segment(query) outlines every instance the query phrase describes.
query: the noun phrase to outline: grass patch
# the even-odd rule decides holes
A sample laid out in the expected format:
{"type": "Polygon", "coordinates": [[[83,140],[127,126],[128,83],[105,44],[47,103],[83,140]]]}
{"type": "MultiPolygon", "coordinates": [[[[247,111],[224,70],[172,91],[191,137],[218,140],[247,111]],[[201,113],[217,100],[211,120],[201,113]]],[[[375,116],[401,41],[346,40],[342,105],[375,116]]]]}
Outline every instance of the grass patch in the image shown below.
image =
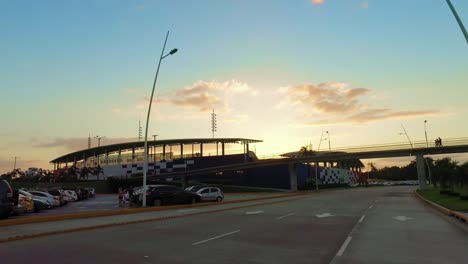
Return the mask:
{"type": "Polygon", "coordinates": [[[441,191],[437,188],[431,187],[426,190],[422,191],[421,190],[417,190],[418,193],[426,199],[437,204],[454,211],[457,211],[468,212],[468,200],[462,200],[457,196],[450,196],[438,193],[441,191]]]}

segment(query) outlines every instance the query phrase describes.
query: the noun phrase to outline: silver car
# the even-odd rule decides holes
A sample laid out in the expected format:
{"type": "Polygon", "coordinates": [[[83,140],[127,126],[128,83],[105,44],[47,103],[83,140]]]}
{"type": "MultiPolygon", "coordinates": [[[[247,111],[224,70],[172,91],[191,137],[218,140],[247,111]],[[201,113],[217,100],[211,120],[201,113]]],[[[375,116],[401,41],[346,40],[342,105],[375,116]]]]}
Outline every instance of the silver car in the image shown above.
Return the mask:
{"type": "Polygon", "coordinates": [[[224,199],[224,195],[222,191],[219,188],[215,187],[204,187],[195,192],[200,195],[202,201],[215,201],[220,202],[224,199]]]}

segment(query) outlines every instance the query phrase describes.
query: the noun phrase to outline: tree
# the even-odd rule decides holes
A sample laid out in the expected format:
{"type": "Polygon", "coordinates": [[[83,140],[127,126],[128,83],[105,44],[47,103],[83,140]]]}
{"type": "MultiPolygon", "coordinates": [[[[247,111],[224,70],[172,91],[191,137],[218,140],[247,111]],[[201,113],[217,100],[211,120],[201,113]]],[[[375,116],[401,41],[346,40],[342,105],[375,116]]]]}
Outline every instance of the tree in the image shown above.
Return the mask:
{"type": "Polygon", "coordinates": [[[435,166],[434,170],[437,175],[438,179],[439,179],[440,187],[443,191],[447,191],[448,190],[453,191],[454,186],[455,184],[454,180],[456,176],[456,168],[457,162],[452,161],[449,157],[437,160],[436,160],[434,164],[435,166]]]}
{"type": "Polygon", "coordinates": [[[468,162],[466,162],[462,164],[458,166],[457,165],[457,169],[461,185],[462,189],[460,196],[460,198],[464,199],[468,199],[468,162]]]}

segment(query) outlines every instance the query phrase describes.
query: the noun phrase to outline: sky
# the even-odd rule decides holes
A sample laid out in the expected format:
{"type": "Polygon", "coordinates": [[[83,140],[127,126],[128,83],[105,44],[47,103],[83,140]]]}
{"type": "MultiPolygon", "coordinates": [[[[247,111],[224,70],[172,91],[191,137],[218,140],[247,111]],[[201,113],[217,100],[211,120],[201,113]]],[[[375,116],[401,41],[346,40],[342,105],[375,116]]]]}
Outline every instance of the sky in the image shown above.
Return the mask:
{"type": "MultiPolygon", "coordinates": [[[[264,140],[252,147],[260,157],[296,150],[308,144],[317,151],[323,131],[328,131],[331,149],[355,146],[407,142],[402,125],[412,141],[425,141],[425,130],[431,143],[437,136],[444,139],[468,137],[467,107],[468,89],[468,46],[445,0],[330,0],[182,1],[119,1],[115,0],[81,1],[45,1],[1,1],[0,16],[1,39],[0,44],[0,174],[13,169],[14,157],[18,157],[16,166],[25,169],[32,167],[52,168],[48,161],[71,152],[86,148],[88,136],[105,136],[100,145],[134,140],[138,137],[139,121],[144,125],[156,68],[167,31],[171,31],[165,53],[176,47],[179,52],[162,60],[151,112],[149,134],[159,134],[158,139],[211,137],[211,111],[217,113],[217,137],[241,137],[264,140]]],[[[468,1],[451,0],[462,20],[468,24],[468,1]]],[[[405,165],[411,158],[376,161],[377,165],[405,165]]],[[[467,155],[454,155],[460,161],[468,160],[467,155]]]]}

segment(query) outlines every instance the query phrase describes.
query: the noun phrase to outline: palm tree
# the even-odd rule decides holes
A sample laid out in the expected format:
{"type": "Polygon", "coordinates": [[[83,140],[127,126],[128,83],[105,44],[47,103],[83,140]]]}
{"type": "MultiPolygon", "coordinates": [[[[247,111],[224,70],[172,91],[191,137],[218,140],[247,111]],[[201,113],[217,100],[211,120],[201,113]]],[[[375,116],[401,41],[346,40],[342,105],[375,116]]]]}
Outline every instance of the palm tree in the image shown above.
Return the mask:
{"type": "Polygon", "coordinates": [[[461,199],[468,200],[468,162],[466,162],[461,165],[457,166],[459,173],[459,177],[462,189],[460,196],[461,199]]]}

